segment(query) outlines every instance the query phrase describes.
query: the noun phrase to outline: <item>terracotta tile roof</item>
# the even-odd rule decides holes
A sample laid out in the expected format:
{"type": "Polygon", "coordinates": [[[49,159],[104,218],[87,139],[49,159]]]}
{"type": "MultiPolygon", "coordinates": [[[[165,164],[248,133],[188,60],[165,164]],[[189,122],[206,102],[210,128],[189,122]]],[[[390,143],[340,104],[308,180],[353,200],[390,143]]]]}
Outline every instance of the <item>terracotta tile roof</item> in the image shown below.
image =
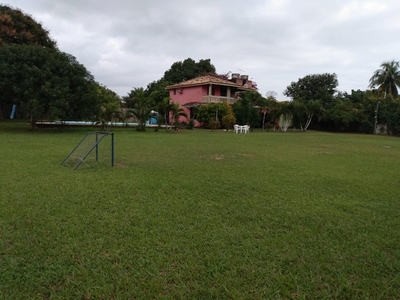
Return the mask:
{"type": "Polygon", "coordinates": [[[254,90],[254,89],[247,87],[242,86],[244,85],[239,85],[230,81],[226,80],[213,76],[208,75],[206,76],[202,76],[173,85],[167,86],[166,89],[171,89],[184,87],[193,86],[203,85],[208,84],[212,84],[228,86],[235,87],[242,90],[254,90]]]}

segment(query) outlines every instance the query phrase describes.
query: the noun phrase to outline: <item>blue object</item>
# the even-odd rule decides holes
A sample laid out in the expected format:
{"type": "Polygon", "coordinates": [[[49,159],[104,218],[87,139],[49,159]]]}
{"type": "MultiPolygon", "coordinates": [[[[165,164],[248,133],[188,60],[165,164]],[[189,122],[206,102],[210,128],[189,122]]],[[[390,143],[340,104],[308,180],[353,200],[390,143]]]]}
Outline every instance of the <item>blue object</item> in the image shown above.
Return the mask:
{"type": "Polygon", "coordinates": [[[16,110],[16,104],[13,104],[12,109],[10,116],[10,119],[14,119],[16,110]]]}

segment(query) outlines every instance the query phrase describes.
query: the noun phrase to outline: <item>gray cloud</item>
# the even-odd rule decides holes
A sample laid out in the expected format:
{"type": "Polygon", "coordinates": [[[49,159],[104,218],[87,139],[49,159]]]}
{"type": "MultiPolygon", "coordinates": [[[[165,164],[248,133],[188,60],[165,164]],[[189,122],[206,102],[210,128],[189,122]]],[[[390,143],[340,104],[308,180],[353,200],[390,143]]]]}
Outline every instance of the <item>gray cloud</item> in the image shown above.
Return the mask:
{"type": "Polygon", "coordinates": [[[397,13],[400,9],[400,2],[393,0],[339,0],[335,1],[295,0],[244,1],[230,0],[212,1],[175,0],[167,1],[153,0],[147,1],[117,0],[113,1],[43,0],[14,0],[12,5],[30,14],[50,31],[52,37],[56,39],[61,50],[73,55],[92,72],[98,81],[124,96],[134,87],[144,87],[153,80],[158,80],[173,62],[191,57],[196,60],[210,58],[219,73],[236,72],[246,73],[255,80],[262,94],[270,90],[278,92],[279,98],[284,99],[282,92],[290,82],[308,74],[334,72],[338,74],[339,90],[348,92],[352,89],[366,89],[371,75],[384,60],[397,59],[400,52],[400,44],[395,38],[400,28],[400,24],[397,20],[397,13]]]}

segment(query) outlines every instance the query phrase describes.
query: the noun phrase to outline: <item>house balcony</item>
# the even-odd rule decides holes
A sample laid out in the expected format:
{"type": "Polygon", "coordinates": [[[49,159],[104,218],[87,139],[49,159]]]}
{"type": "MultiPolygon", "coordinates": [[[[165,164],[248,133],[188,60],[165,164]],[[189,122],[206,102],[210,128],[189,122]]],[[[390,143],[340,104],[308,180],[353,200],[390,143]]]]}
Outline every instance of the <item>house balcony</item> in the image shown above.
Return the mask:
{"type": "Polygon", "coordinates": [[[228,104],[232,104],[236,102],[238,99],[230,97],[220,96],[216,96],[210,95],[212,96],[203,96],[201,101],[203,104],[212,103],[216,103],[227,102],[228,104]]]}

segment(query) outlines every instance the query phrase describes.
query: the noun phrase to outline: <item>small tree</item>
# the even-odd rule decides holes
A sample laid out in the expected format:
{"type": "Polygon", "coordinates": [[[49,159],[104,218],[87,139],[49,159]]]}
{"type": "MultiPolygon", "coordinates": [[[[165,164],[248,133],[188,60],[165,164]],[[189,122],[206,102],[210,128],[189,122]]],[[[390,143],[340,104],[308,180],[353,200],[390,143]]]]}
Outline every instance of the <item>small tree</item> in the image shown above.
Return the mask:
{"type": "Polygon", "coordinates": [[[107,102],[109,103],[104,103],[101,105],[97,123],[101,124],[103,128],[107,131],[110,131],[112,126],[112,122],[114,122],[120,118],[121,116],[120,104],[117,102],[107,102]]]}
{"type": "Polygon", "coordinates": [[[209,129],[210,127],[212,131],[213,131],[219,128],[220,127],[220,123],[219,120],[211,120],[209,123],[209,129]]]}
{"type": "Polygon", "coordinates": [[[294,100],[292,103],[293,116],[293,120],[294,126],[299,127],[303,131],[307,130],[314,116],[317,116],[319,119],[322,115],[323,109],[319,101],[315,100],[311,100],[306,102],[299,100],[294,100]]]}
{"type": "Polygon", "coordinates": [[[229,131],[229,129],[230,127],[231,129],[236,122],[236,120],[232,107],[225,101],[222,103],[226,110],[226,114],[222,116],[222,124],[224,128],[226,128],[227,131],[229,131]]]}
{"type": "Polygon", "coordinates": [[[288,128],[292,125],[293,115],[291,114],[281,114],[279,119],[279,123],[281,131],[286,132],[288,128]]]}
{"type": "Polygon", "coordinates": [[[96,123],[101,124],[103,128],[108,131],[111,129],[112,123],[124,117],[124,116],[121,110],[121,104],[120,97],[114,92],[104,86],[97,84],[97,90],[96,92],[98,100],[101,105],[95,117],[96,123]]]}
{"type": "Polygon", "coordinates": [[[213,103],[209,104],[200,106],[197,119],[200,122],[202,122],[204,126],[208,126],[211,121],[216,120],[220,123],[218,123],[219,125],[222,120],[223,116],[227,114],[227,110],[226,106],[222,103],[213,103]]]}
{"type": "Polygon", "coordinates": [[[236,125],[236,119],[234,115],[232,114],[226,114],[222,119],[222,124],[226,129],[228,132],[230,127],[231,129],[235,123],[236,125]]]}
{"type": "Polygon", "coordinates": [[[172,122],[171,123],[171,127],[172,127],[177,123],[179,122],[180,117],[184,117],[187,119],[188,117],[183,108],[181,108],[179,103],[176,103],[172,102],[169,107],[169,111],[171,118],[172,122]]]}
{"type": "Polygon", "coordinates": [[[290,102],[283,102],[280,104],[279,113],[279,126],[281,130],[281,131],[286,132],[288,128],[292,125],[293,117],[293,104],[290,102]]]}
{"type": "Polygon", "coordinates": [[[157,106],[157,110],[159,114],[158,123],[160,127],[162,122],[165,124],[166,131],[169,131],[170,129],[169,125],[168,124],[168,119],[170,107],[170,99],[171,98],[167,97],[162,100],[163,101],[158,102],[157,106]]]}

